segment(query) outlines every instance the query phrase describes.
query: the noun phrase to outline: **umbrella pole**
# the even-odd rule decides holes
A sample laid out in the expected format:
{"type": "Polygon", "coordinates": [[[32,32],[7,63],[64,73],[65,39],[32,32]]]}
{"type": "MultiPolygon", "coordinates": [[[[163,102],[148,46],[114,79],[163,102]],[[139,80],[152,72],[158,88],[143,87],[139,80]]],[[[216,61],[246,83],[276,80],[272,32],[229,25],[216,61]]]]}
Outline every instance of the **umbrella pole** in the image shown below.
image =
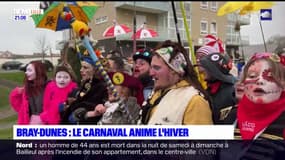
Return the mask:
{"type": "Polygon", "coordinates": [[[261,20],[259,20],[259,22],[260,26],[263,39],[264,46],[265,48],[265,52],[267,52],[267,48],[264,36],[263,28],[261,22],[261,20]]]}
{"type": "Polygon", "coordinates": [[[180,34],[179,31],[177,23],[178,23],[177,18],[175,6],[174,1],[171,1],[173,13],[175,24],[176,31],[178,42],[181,46],[183,46],[181,42],[180,34]]]}
{"type": "Polygon", "coordinates": [[[123,48],[122,50],[121,44],[119,39],[119,45],[121,56],[122,57],[124,57],[123,48]]]}

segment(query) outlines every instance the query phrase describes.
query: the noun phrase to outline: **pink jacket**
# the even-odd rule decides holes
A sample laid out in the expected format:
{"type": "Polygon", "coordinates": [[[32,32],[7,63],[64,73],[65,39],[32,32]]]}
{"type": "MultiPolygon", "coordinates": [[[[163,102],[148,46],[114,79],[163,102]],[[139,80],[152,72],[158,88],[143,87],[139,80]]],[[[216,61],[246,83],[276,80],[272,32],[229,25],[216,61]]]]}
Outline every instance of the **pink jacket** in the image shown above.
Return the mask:
{"type": "Polygon", "coordinates": [[[77,87],[77,84],[74,82],[69,83],[69,85],[64,88],[58,88],[55,81],[54,80],[49,83],[48,84],[45,89],[43,105],[43,111],[40,115],[41,119],[43,122],[43,124],[59,124],[60,120],[59,105],[60,104],[66,101],[67,98],[69,93],[75,88],[77,87]]]}
{"type": "Polygon", "coordinates": [[[29,107],[28,98],[25,92],[19,93],[19,87],[17,87],[11,91],[9,97],[10,104],[13,109],[17,112],[18,112],[18,124],[20,124],[24,125],[29,124],[30,120],[29,113],[29,107]]]}

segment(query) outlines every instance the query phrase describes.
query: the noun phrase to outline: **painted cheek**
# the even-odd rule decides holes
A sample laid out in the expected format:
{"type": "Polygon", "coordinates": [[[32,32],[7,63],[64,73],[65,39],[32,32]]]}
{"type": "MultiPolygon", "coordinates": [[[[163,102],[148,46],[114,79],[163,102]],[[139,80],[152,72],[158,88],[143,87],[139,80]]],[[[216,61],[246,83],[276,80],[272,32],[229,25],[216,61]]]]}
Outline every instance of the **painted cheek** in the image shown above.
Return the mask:
{"type": "Polygon", "coordinates": [[[275,84],[275,81],[271,75],[271,70],[269,69],[265,69],[262,74],[263,79],[264,79],[270,82],[274,82],[275,84]]]}

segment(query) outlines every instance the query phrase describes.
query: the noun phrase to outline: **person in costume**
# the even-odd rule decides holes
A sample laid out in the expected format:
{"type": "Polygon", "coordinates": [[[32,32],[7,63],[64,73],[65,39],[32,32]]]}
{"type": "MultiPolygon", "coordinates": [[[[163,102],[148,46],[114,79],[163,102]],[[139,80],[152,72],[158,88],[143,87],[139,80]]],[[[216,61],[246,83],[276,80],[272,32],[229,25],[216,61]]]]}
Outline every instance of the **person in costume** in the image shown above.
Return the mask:
{"type": "Polygon", "coordinates": [[[143,85],[144,100],[147,100],[153,90],[154,82],[149,74],[151,66],[150,68],[150,66],[152,57],[152,53],[150,49],[146,48],[142,49],[139,49],[133,56],[134,65],[133,70],[133,76],[137,78],[139,78],[143,85]]]}
{"type": "Polygon", "coordinates": [[[280,58],[278,55],[270,53],[256,53],[249,61],[245,66],[243,76],[241,80],[245,87],[244,91],[244,95],[239,102],[237,111],[238,127],[242,139],[248,139],[252,140],[267,134],[274,135],[275,137],[284,138],[283,134],[285,126],[285,94],[284,90],[285,82],[285,70],[284,65],[281,64],[280,58]]]}
{"type": "Polygon", "coordinates": [[[65,103],[61,105],[61,110],[63,111],[62,116],[62,124],[96,124],[101,119],[101,115],[96,116],[92,117],[86,117],[86,112],[94,110],[98,104],[103,104],[107,99],[108,92],[107,91],[107,85],[98,71],[95,67],[95,62],[87,55],[81,57],[81,66],[80,73],[82,78],[80,87],[75,91],[73,91],[70,95],[68,99],[65,103]]]}
{"type": "MultiPolygon", "coordinates": [[[[212,46],[206,45],[204,45],[197,49],[198,50],[194,53],[196,53],[196,57],[197,63],[195,66],[196,68],[197,66],[199,71],[200,77],[201,77],[200,82],[205,90],[206,88],[207,90],[207,82],[203,79],[206,79],[203,77],[205,77],[204,73],[201,71],[201,67],[200,60],[204,57],[210,54],[215,53],[219,53],[225,56],[226,56],[226,53],[222,52],[224,53],[218,52],[220,51],[216,48],[212,46]]],[[[231,66],[231,68],[229,72],[230,73],[234,76],[237,77],[237,72],[234,71],[237,70],[233,64],[232,60],[229,56],[229,63],[231,66]]]]}
{"type": "Polygon", "coordinates": [[[226,54],[216,53],[211,53],[200,59],[200,71],[205,75],[204,78],[207,84],[207,91],[211,98],[211,102],[213,115],[213,119],[215,124],[233,124],[236,119],[236,113],[231,109],[236,107],[237,100],[235,96],[235,88],[236,78],[228,72],[231,70],[231,63],[230,58],[226,54]]]}
{"type": "Polygon", "coordinates": [[[142,106],[141,119],[139,124],[160,125],[171,125],[208,124],[212,124],[212,116],[211,109],[207,100],[207,94],[198,81],[197,75],[192,66],[188,55],[185,50],[180,44],[167,40],[166,40],[154,50],[151,63],[150,76],[152,76],[154,80],[154,92],[150,99],[147,100],[147,103],[142,106]]]}
{"type": "Polygon", "coordinates": [[[285,94],[284,90],[285,82],[285,68],[279,56],[273,53],[255,53],[250,59],[244,68],[240,82],[244,87],[244,93],[238,104],[237,113],[237,120],[235,124],[234,138],[241,141],[233,141],[229,142],[229,148],[220,150],[217,154],[220,160],[227,159],[246,159],[265,160],[263,159],[272,160],[284,159],[285,151],[285,141],[284,143],[285,136],[284,132],[285,126],[285,94]]]}
{"type": "Polygon", "coordinates": [[[66,63],[62,63],[56,67],[55,73],[54,80],[51,81],[46,87],[44,95],[44,100],[43,107],[45,111],[41,114],[41,120],[42,120],[44,124],[59,124],[60,120],[60,118],[59,105],[67,100],[68,94],[77,88],[76,77],[70,65],[66,63]]]}
{"type": "Polygon", "coordinates": [[[11,107],[18,113],[18,118],[17,123],[22,125],[35,124],[41,124],[43,123],[40,117],[40,116],[44,111],[45,113],[45,109],[43,106],[43,102],[44,92],[46,85],[48,81],[46,70],[44,64],[39,61],[32,61],[32,62],[28,64],[25,73],[24,82],[24,86],[22,87],[17,87],[10,92],[9,99],[11,107]]]}
{"type": "Polygon", "coordinates": [[[123,72],[109,72],[108,74],[111,78],[112,82],[115,86],[115,87],[118,92],[118,98],[113,96],[113,94],[109,91],[108,97],[108,101],[104,105],[102,104],[97,105],[94,111],[87,112],[87,116],[90,117],[98,115],[103,114],[103,115],[98,124],[137,124],[139,117],[139,113],[143,100],[144,100],[143,95],[143,87],[141,83],[138,79],[123,72]]]}

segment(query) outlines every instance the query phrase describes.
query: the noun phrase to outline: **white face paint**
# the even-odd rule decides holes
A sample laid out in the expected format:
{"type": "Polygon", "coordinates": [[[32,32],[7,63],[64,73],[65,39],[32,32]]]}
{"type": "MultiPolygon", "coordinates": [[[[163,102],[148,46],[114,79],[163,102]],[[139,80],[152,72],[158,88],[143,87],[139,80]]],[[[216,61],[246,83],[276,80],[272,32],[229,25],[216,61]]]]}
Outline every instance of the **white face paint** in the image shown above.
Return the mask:
{"type": "Polygon", "coordinates": [[[250,66],[246,75],[246,78],[244,82],[245,86],[245,90],[244,94],[253,102],[256,103],[265,104],[273,102],[279,99],[281,95],[282,91],[282,88],[278,86],[272,75],[271,68],[266,60],[262,59],[256,61],[250,66]]]}
{"type": "Polygon", "coordinates": [[[60,71],[56,73],[56,83],[59,88],[63,88],[67,86],[71,81],[72,80],[70,75],[68,75],[70,74],[64,71],[60,71]]]}
{"type": "Polygon", "coordinates": [[[25,73],[28,80],[31,81],[35,79],[36,78],[36,74],[34,66],[32,64],[28,64],[27,69],[26,67],[26,72],[25,73]]]}

